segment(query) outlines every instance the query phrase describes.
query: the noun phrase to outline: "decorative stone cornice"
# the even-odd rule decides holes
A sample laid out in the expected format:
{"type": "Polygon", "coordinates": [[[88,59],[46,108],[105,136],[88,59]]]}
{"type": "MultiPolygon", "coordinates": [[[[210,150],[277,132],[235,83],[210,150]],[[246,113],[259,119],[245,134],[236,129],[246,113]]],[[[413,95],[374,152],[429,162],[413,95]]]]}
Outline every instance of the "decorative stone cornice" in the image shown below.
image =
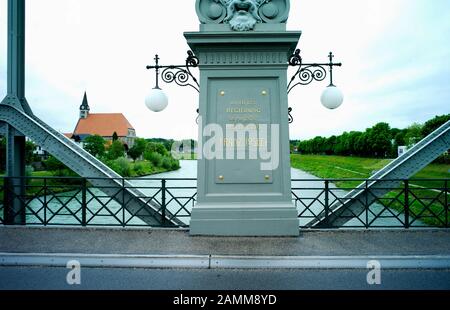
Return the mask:
{"type": "Polygon", "coordinates": [[[254,64],[269,65],[287,65],[288,58],[294,51],[302,32],[274,32],[270,33],[254,32],[249,32],[241,33],[235,32],[219,33],[191,32],[184,34],[189,45],[199,59],[200,66],[211,65],[250,65],[254,64]]]}
{"type": "Polygon", "coordinates": [[[214,51],[203,51],[199,53],[199,59],[201,65],[237,65],[260,64],[287,64],[287,60],[288,54],[284,51],[258,51],[250,50],[248,51],[224,51],[220,52],[214,51]]]}

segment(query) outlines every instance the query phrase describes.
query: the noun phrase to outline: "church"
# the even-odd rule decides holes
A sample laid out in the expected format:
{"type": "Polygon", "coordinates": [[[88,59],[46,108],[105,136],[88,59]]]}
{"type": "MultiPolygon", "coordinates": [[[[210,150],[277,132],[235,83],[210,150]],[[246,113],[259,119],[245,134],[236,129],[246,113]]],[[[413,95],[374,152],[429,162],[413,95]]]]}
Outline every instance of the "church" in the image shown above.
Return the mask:
{"type": "Polygon", "coordinates": [[[136,137],[136,132],[134,128],[122,113],[90,113],[90,107],[88,101],[86,92],[85,91],[82,103],[80,107],[79,119],[73,134],[69,134],[68,137],[81,144],[87,137],[94,135],[102,136],[107,141],[113,141],[114,132],[122,143],[123,143],[126,149],[131,148],[134,144],[136,137]]]}

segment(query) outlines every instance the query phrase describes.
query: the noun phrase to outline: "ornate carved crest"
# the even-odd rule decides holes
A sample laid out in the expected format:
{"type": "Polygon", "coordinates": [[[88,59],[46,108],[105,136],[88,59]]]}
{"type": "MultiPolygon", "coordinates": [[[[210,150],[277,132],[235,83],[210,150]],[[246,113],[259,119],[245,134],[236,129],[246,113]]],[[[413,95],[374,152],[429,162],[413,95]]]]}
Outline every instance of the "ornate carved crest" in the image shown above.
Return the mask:
{"type": "Polygon", "coordinates": [[[229,24],[232,30],[237,31],[249,31],[254,29],[257,23],[285,23],[288,18],[290,6],[289,0],[197,0],[196,7],[200,22],[206,24],[211,23],[216,24],[225,23],[229,24]]]}

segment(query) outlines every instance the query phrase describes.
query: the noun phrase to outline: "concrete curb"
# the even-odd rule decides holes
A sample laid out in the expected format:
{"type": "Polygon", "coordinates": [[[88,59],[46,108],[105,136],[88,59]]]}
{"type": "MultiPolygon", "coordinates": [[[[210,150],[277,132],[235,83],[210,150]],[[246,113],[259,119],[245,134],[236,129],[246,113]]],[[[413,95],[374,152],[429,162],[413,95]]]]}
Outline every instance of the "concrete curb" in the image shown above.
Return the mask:
{"type": "Polygon", "coordinates": [[[182,255],[184,256],[175,255],[171,256],[159,255],[106,255],[84,254],[39,254],[35,253],[25,254],[20,254],[0,253],[0,266],[33,266],[56,267],[67,267],[68,262],[74,260],[79,262],[81,266],[96,268],[175,268],[202,269],[209,268],[210,262],[210,256],[182,255]]]}
{"type": "Polygon", "coordinates": [[[381,268],[388,269],[450,269],[450,256],[322,256],[300,257],[213,257],[211,259],[211,268],[226,269],[232,268],[241,269],[367,269],[369,261],[376,261],[380,263],[381,268]]]}
{"type": "Polygon", "coordinates": [[[9,267],[67,267],[69,262],[74,260],[80,263],[81,267],[96,268],[133,268],[166,269],[178,268],[185,269],[294,269],[367,269],[370,261],[378,261],[383,269],[450,269],[450,256],[320,256],[298,257],[258,256],[227,256],[205,255],[114,255],[68,254],[43,254],[31,253],[27,254],[9,253],[0,253],[0,266],[9,267]]]}

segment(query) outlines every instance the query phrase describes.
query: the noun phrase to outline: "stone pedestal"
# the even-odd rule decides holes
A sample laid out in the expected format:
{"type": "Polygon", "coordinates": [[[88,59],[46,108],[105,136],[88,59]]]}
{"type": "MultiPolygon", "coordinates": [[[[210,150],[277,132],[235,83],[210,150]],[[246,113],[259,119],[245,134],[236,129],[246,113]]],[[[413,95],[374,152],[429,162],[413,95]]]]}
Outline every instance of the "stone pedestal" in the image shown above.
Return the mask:
{"type": "Polygon", "coordinates": [[[198,164],[198,204],[194,207],[190,224],[192,235],[247,236],[297,236],[299,232],[299,225],[296,208],[292,205],[291,186],[287,86],[287,60],[296,48],[301,32],[273,31],[227,32],[203,31],[192,33],[184,33],[188,43],[199,59],[201,79],[200,104],[199,152],[209,150],[217,154],[222,153],[224,158],[205,158],[205,153],[201,154],[198,164]],[[225,135],[229,125],[238,127],[239,123],[243,126],[232,137],[225,135]],[[222,136],[216,130],[212,130],[211,124],[216,124],[223,129],[222,136]],[[272,153],[270,157],[260,155],[261,147],[272,153]],[[219,142],[215,147],[211,147],[211,139],[214,135],[219,142]],[[257,128],[257,137],[251,133],[251,128],[257,128]]]}

